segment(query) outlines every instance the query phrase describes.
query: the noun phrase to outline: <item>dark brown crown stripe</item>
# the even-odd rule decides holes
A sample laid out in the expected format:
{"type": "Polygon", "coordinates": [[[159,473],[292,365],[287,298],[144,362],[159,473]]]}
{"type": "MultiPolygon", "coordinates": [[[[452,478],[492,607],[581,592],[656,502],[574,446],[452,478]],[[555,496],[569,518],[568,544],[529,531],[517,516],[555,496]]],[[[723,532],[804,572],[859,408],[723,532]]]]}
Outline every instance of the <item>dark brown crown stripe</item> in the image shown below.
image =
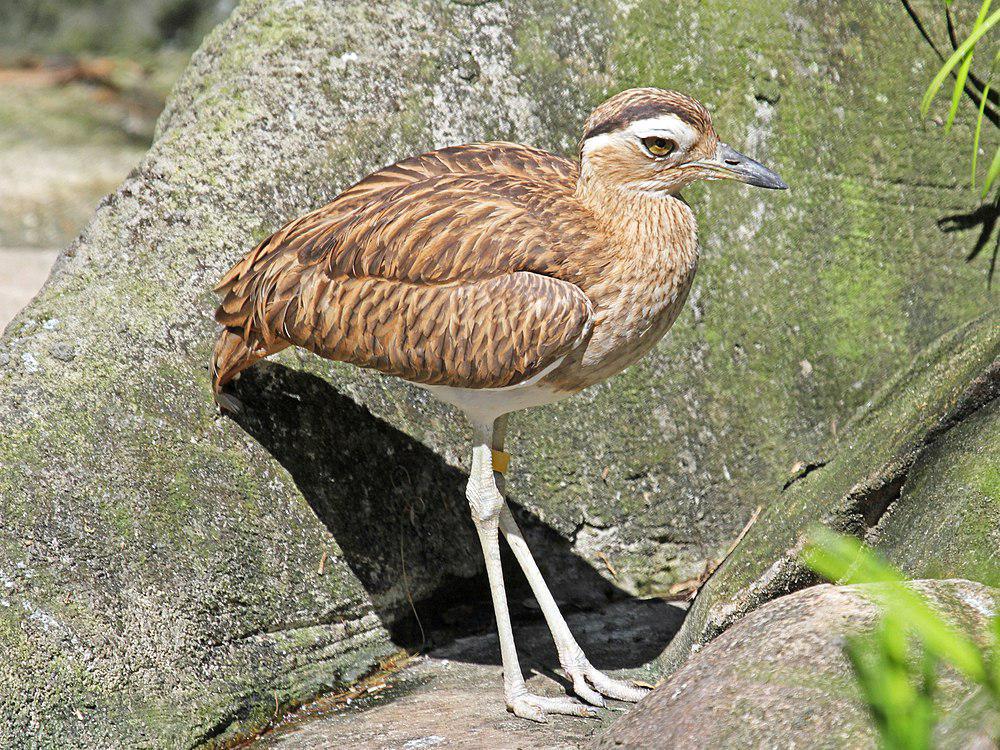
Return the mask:
{"type": "Polygon", "coordinates": [[[611,98],[596,109],[585,125],[585,131],[581,143],[594,136],[619,130],[634,122],[669,114],[674,115],[700,132],[706,131],[711,125],[711,119],[706,109],[696,101],[685,95],[677,92],[655,89],[637,89],[628,91],[611,98]]]}

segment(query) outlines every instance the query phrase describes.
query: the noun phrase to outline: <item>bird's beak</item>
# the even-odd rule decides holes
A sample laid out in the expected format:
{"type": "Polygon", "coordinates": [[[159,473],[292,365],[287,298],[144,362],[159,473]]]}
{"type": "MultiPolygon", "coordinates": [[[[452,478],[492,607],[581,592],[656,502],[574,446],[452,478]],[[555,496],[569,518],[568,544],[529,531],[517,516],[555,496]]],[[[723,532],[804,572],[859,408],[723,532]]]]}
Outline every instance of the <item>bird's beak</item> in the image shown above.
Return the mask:
{"type": "Polygon", "coordinates": [[[788,189],[787,185],[777,174],[758,162],[740,153],[727,144],[720,141],[715,154],[712,158],[698,162],[702,166],[708,168],[713,177],[721,179],[731,179],[755,186],[770,189],[788,189]]]}

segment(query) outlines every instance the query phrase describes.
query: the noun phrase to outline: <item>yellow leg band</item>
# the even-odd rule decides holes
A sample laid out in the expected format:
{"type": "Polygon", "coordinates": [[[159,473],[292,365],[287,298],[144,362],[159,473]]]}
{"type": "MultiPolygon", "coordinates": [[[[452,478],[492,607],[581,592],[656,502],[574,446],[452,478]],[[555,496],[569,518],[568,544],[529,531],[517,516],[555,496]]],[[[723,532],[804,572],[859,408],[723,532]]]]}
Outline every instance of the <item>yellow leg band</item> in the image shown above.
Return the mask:
{"type": "Polygon", "coordinates": [[[492,467],[494,471],[502,474],[506,473],[510,463],[510,454],[503,451],[492,449],[492,467]]]}

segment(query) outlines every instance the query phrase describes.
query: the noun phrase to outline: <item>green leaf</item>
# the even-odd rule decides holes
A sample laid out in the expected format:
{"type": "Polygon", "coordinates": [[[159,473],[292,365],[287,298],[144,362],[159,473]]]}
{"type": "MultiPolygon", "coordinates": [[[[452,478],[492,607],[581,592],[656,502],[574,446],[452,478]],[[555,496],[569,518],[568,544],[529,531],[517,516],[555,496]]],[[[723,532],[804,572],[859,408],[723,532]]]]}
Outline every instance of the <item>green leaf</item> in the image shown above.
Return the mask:
{"type": "Polygon", "coordinates": [[[873,582],[902,582],[906,579],[891,566],[881,561],[856,538],[836,533],[822,526],[815,526],[809,531],[807,543],[802,555],[803,560],[816,572],[832,581],[842,581],[846,583],[873,582]]]}
{"type": "Polygon", "coordinates": [[[888,616],[867,636],[848,636],[845,653],[855,672],[863,699],[867,704],[879,733],[882,747],[893,750],[925,750],[931,747],[933,729],[937,718],[934,705],[936,658],[926,650],[920,649],[922,659],[918,661],[910,657],[913,650],[908,642],[905,624],[888,616]]]}
{"type": "Polygon", "coordinates": [[[977,28],[973,30],[970,34],[959,46],[939,70],[926,91],[922,100],[920,110],[922,116],[926,116],[932,101],[940,89],[945,79],[954,68],[989,30],[1000,21],[1000,11],[995,11],[977,28]]]}
{"type": "MultiPolygon", "coordinates": [[[[945,126],[945,134],[949,133],[954,121],[972,62],[974,47],[963,57],[961,65],[958,71],[953,89],[951,105],[945,126]]],[[[983,0],[976,20],[972,28],[973,33],[982,25],[991,4],[992,0],[983,0]]]]}
{"type": "Polygon", "coordinates": [[[991,668],[990,683],[987,687],[993,696],[995,701],[1000,702],[1000,615],[996,615],[991,621],[992,641],[992,647],[990,655],[990,664],[991,668]]]}
{"type": "Polygon", "coordinates": [[[954,122],[964,89],[968,74],[972,61],[973,55],[971,51],[964,58],[956,76],[956,80],[953,88],[952,99],[947,119],[945,125],[945,135],[949,133],[954,122]]]}
{"type": "Polygon", "coordinates": [[[990,90],[990,83],[984,87],[974,133],[972,158],[971,163],[971,187],[975,190],[976,182],[976,175],[982,123],[984,118],[984,112],[990,90]]]}
{"type": "Polygon", "coordinates": [[[1000,147],[998,147],[995,153],[987,174],[981,196],[984,200],[985,199],[998,175],[1000,172],[1000,147]]]}
{"type": "MultiPolygon", "coordinates": [[[[810,530],[802,558],[813,570],[831,580],[847,583],[878,582],[889,584],[878,590],[875,595],[889,617],[898,619],[919,636],[931,652],[950,663],[969,678],[980,684],[985,684],[989,678],[984,655],[972,640],[952,627],[917,593],[903,583],[904,577],[897,569],[881,560],[872,550],[853,537],[837,534],[821,525],[810,530]]],[[[994,162],[1000,172],[1000,148],[994,162]]]]}

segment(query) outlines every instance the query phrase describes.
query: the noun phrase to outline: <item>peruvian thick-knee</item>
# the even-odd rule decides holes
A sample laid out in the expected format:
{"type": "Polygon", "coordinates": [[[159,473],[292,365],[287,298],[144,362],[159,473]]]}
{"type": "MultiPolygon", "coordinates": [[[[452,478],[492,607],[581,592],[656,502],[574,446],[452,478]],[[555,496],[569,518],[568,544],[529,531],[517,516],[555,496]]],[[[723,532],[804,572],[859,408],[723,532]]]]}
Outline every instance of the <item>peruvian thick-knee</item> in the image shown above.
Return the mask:
{"type": "Polygon", "coordinates": [[[643,689],[604,675],[590,664],[562,617],[504,500],[493,469],[504,470],[503,438],[509,413],[557,401],[614,375],[648,352],[675,322],[691,285],[699,258],[695,217],[678,192],[696,180],[734,180],[765,188],[786,188],[778,175],[719,140],[707,110],[689,95],[646,87],[625,91],[604,102],[586,119],[577,160],[512,143],[484,143],[450,147],[402,160],[363,179],[326,205],[285,225],[239,261],[216,286],[223,298],[216,317],[223,327],[212,360],[213,387],[221,405],[231,404],[223,390],[228,382],[256,361],[290,345],[411,381],[464,412],[473,426],[472,469],[467,494],[487,566],[500,637],[507,707],[519,716],[542,721],[547,713],[592,714],[592,709],[569,698],[544,698],[528,693],[517,662],[499,562],[499,535],[505,536],[526,575],[551,630],[563,668],[581,699],[600,706],[606,697],[637,701],[643,689]]]}

